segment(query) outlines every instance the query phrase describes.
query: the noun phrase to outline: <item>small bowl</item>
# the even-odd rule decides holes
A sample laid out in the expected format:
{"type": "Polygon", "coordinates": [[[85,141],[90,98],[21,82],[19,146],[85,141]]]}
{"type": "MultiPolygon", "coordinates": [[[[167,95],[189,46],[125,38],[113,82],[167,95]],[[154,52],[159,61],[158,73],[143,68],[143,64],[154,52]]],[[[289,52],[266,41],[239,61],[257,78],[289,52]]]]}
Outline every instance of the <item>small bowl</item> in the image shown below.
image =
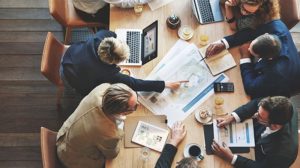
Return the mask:
{"type": "Polygon", "coordinates": [[[212,120],[213,118],[211,112],[206,108],[202,108],[198,110],[197,110],[194,115],[195,115],[196,120],[200,123],[204,125],[208,125],[212,124],[212,120]],[[204,110],[207,111],[207,115],[206,118],[204,118],[200,117],[200,112],[204,110]]]}
{"type": "Polygon", "coordinates": [[[178,31],[178,35],[181,39],[186,40],[188,40],[192,38],[194,33],[194,31],[191,27],[187,25],[183,25],[183,27],[182,25],[178,31]]]}
{"type": "Polygon", "coordinates": [[[122,69],[120,72],[125,75],[131,76],[131,73],[129,69],[122,69]]]}

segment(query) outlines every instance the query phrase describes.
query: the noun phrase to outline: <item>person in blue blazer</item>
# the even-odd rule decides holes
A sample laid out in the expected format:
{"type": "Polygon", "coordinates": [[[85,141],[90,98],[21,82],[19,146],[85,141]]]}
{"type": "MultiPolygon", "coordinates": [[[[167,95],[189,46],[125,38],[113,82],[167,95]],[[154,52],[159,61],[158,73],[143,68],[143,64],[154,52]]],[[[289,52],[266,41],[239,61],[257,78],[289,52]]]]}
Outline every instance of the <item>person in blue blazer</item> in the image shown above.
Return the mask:
{"type": "Polygon", "coordinates": [[[239,155],[232,154],[232,153],[225,143],[219,145],[215,140],[212,144],[212,149],[216,155],[229,162],[237,168],[287,168],[296,160],[298,149],[298,113],[292,105],[288,98],[281,96],[276,96],[272,97],[268,97],[261,99],[255,99],[244,105],[238,108],[229,116],[225,118],[216,119],[219,121],[218,127],[223,127],[232,122],[241,122],[252,117],[254,118],[254,126],[255,146],[255,160],[250,159],[239,155]]]}
{"type": "Polygon", "coordinates": [[[123,83],[127,85],[135,91],[149,91],[162,92],[166,87],[172,89],[178,88],[183,81],[173,82],[169,82],[137,79],[121,73],[120,67],[116,65],[129,57],[129,48],[127,44],[117,39],[115,33],[107,30],[101,30],[96,33],[94,37],[88,39],[87,41],[74,43],[67,49],[62,59],[60,70],[60,75],[66,87],[74,88],[77,92],[83,96],[87,95],[92,90],[97,86],[103,83],[123,83]]]}
{"type": "MultiPolygon", "coordinates": [[[[299,89],[300,83],[300,56],[298,55],[296,47],[293,41],[290,33],[288,29],[284,23],[280,20],[274,20],[270,22],[262,25],[255,30],[251,29],[245,29],[238,32],[232,35],[223,38],[223,39],[211,44],[208,48],[206,52],[206,56],[211,56],[225,49],[231,48],[245,43],[253,40],[259,36],[267,33],[275,35],[279,38],[281,45],[280,53],[277,59],[267,63],[266,62],[262,62],[256,65],[256,68],[264,69],[270,71],[270,74],[273,69],[276,72],[272,72],[273,77],[268,76],[269,80],[265,83],[254,81],[253,85],[266,85],[265,87],[269,86],[278,89],[278,92],[271,93],[269,89],[264,90],[259,89],[254,95],[250,91],[256,88],[250,89],[248,87],[249,85],[245,85],[245,89],[248,94],[253,97],[262,97],[267,96],[278,95],[289,96],[299,89]],[[273,64],[272,68],[268,68],[272,64],[273,64]],[[284,88],[280,87],[287,87],[290,89],[284,88]],[[276,84],[276,87],[271,85],[276,84]]],[[[265,71],[257,71],[256,74],[258,76],[262,75],[266,77],[268,73],[265,71]]],[[[243,58],[246,52],[242,52],[241,58],[243,58]]],[[[242,72],[242,77],[246,74],[242,72]]],[[[259,57],[264,58],[263,54],[259,57]]],[[[251,80],[255,79],[254,76],[251,80]]]]}

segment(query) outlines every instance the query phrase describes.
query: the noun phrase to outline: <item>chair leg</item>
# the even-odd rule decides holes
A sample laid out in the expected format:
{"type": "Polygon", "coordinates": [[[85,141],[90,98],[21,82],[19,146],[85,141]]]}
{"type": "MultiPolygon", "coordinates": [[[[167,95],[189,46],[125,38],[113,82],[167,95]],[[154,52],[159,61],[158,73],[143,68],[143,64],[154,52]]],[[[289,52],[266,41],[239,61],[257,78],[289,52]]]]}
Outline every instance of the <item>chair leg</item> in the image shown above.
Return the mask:
{"type": "Polygon", "coordinates": [[[65,44],[69,44],[71,39],[71,34],[72,36],[71,32],[72,34],[72,28],[70,27],[66,27],[65,37],[64,42],[65,44]]]}

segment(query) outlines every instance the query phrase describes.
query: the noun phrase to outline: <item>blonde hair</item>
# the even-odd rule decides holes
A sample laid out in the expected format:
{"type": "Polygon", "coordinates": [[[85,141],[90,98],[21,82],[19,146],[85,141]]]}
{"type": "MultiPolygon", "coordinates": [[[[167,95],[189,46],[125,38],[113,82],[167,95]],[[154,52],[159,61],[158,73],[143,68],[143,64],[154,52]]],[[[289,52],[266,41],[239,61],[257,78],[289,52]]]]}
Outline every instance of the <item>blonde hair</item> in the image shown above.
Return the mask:
{"type": "Polygon", "coordinates": [[[100,60],[102,61],[109,64],[117,64],[127,59],[128,59],[129,55],[130,55],[129,50],[129,48],[127,44],[117,39],[112,37],[108,37],[103,39],[98,47],[98,52],[97,50],[100,60]]]}

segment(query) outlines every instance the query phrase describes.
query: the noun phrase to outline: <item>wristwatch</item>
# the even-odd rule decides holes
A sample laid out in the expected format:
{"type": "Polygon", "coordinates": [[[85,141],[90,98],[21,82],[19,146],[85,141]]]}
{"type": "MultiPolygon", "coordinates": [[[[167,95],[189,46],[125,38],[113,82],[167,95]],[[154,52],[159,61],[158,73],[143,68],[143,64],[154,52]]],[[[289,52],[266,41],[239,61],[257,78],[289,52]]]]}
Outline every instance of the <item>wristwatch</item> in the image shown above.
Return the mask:
{"type": "Polygon", "coordinates": [[[233,17],[230,19],[229,20],[226,16],[225,18],[226,22],[229,23],[233,23],[235,21],[235,17],[233,17]]]}

